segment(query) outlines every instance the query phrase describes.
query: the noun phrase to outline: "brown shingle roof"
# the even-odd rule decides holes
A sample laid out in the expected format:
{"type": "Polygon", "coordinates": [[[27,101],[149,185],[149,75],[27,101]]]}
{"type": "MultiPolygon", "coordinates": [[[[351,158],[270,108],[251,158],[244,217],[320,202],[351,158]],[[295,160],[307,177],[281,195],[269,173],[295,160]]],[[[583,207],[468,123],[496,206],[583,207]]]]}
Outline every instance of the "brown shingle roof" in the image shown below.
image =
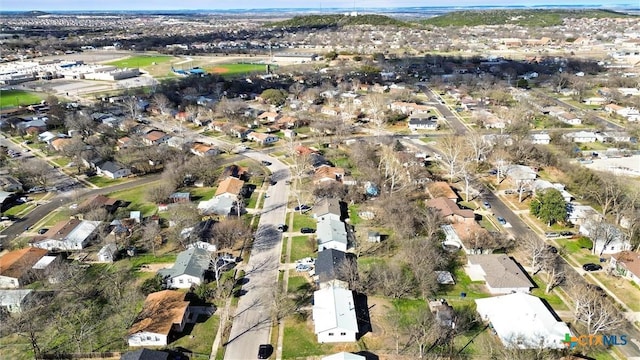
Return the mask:
{"type": "Polygon", "coordinates": [[[21,278],[25,273],[31,269],[33,265],[49,252],[47,250],[33,247],[28,247],[22,249],[9,252],[0,258],[0,275],[15,278],[21,278]]]}
{"type": "Polygon", "coordinates": [[[96,195],[95,197],[91,198],[90,198],[85,201],[79,206],[81,209],[87,207],[94,206],[98,207],[107,206],[111,206],[115,205],[118,200],[116,199],[110,198],[103,195],[96,195]]]}
{"type": "Polygon", "coordinates": [[[635,276],[640,277],[640,254],[630,251],[624,251],[611,256],[616,259],[616,261],[625,267],[629,271],[635,275],[635,276]]]}
{"type": "Polygon", "coordinates": [[[225,180],[221,181],[216,191],[215,196],[227,193],[235,195],[239,194],[244,184],[244,181],[238,179],[233,177],[227,177],[225,180]]]}
{"type": "Polygon", "coordinates": [[[173,325],[181,323],[189,305],[189,301],[184,301],[185,294],[181,292],[172,290],[165,290],[149,294],[145,300],[143,308],[138,317],[138,319],[129,330],[129,335],[144,331],[154,333],[168,335],[173,325]]]}
{"type": "Polygon", "coordinates": [[[337,180],[339,176],[341,177],[345,175],[345,172],[343,168],[327,166],[323,165],[316,169],[315,174],[316,181],[325,178],[335,180],[337,180]]]}
{"type": "Polygon", "coordinates": [[[43,238],[48,239],[53,239],[62,240],[82,222],[78,219],[71,219],[69,220],[62,221],[51,227],[44,235],[43,233],[43,238]]]}
{"type": "Polygon", "coordinates": [[[164,132],[156,130],[154,130],[143,136],[150,141],[154,142],[160,139],[166,135],[164,132]]]}
{"type": "Polygon", "coordinates": [[[457,194],[453,191],[448,183],[441,181],[429,183],[427,187],[430,193],[434,198],[439,197],[445,197],[451,199],[457,199],[457,194]]]}
{"type": "Polygon", "coordinates": [[[431,199],[425,204],[429,207],[435,208],[441,212],[442,216],[446,217],[454,214],[462,217],[467,218],[474,219],[475,215],[472,210],[464,209],[464,210],[459,208],[458,205],[448,198],[444,197],[440,197],[433,199],[431,199]]]}

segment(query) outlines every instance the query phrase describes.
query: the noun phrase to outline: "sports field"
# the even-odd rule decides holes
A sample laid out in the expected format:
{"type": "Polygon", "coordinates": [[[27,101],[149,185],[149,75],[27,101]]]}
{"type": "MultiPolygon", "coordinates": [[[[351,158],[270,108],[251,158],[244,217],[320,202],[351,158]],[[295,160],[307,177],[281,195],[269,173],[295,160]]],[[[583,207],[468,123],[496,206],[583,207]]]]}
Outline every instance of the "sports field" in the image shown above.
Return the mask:
{"type": "Polygon", "coordinates": [[[232,64],[218,64],[214,66],[205,68],[208,73],[213,73],[223,75],[237,75],[250,73],[255,72],[261,72],[266,73],[266,66],[267,65],[263,64],[236,63],[232,64]]]}
{"type": "Polygon", "coordinates": [[[26,91],[18,90],[8,90],[4,91],[0,90],[0,108],[28,105],[39,103],[43,98],[35,94],[26,91]]]}
{"type": "Polygon", "coordinates": [[[123,59],[107,63],[109,65],[113,65],[120,68],[142,68],[170,61],[174,57],[159,55],[155,56],[145,55],[140,55],[138,56],[133,56],[123,59]]]}

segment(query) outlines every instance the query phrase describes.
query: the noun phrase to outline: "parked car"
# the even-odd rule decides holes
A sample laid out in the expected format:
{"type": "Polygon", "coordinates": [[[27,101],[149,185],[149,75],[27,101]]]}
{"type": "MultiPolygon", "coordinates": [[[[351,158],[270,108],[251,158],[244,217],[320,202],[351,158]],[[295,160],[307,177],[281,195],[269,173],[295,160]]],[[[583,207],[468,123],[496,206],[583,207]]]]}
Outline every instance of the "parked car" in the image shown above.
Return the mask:
{"type": "Polygon", "coordinates": [[[315,259],[310,257],[307,257],[296,261],[297,264],[301,264],[305,265],[312,266],[315,264],[315,259]]]}
{"type": "Polygon", "coordinates": [[[487,172],[491,175],[497,175],[497,169],[492,169],[487,172]]]}
{"type": "Polygon", "coordinates": [[[574,233],[570,231],[564,231],[559,234],[562,236],[569,237],[574,235],[574,233]]]}
{"type": "Polygon", "coordinates": [[[46,233],[49,229],[45,228],[42,228],[38,230],[38,234],[40,234],[41,235],[46,233]]]}
{"type": "Polygon", "coordinates": [[[511,189],[508,189],[504,191],[505,195],[511,195],[516,194],[516,191],[511,189]]]}
{"type": "Polygon", "coordinates": [[[483,204],[484,207],[488,209],[492,208],[491,207],[491,205],[488,201],[484,201],[483,204]]]}
{"type": "Polygon", "coordinates": [[[316,230],[312,228],[304,227],[300,229],[301,233],[306,234],[315,233],[316,230]]]}
{"type": "Polygon", "coordinates": [[[263,160],[262,162],[261,160],[261,164],[265,166],[269,166],[273,164],[272,163],[268,161],[263,160]]]}
{"type": "Polygon", "coordinates": [[[597,271],[602,270],[602,266],[598,264],[591,263],[587,263],[583,265],[583,270],[588,271],[597,271]]]}
{"type": "Polygon", "coordinates": [[[560,236],[560,234],[556,232],[546,232],[545,235],[547,238],[556,238],[560,236]]]}
{"type": "Polygon", "coordinates": [[[547,246],[546,250],[552,253],[556,254],[558,253],[558,249],[555,247],[550,245],[548,246],[547,246]]]}
{"type": "Polygon", "coordinates": [[[297,264],[295,268],[296,272],[306,272],[312,269],[310,265],[299,263],[301,264],[297,264]]]}
{"type": "Polygon", "coordinates": [[[267,359],[272,355],[273,351],[273,346],[269,344],[260,344],[259,347],[257,359],[267,359]]]}
{"type": "Polygon", "coordinates": [[[295,207],[295,211],[306,211],[311,209],[311,207],[307,205],[303,204],[299,206],[297,206],[295,207]]]}
{"type": "Polygon", "coordinates": [[[498,216],[497,219],[498,222],[503,225],[506,225],[507,222],[506,221],[503,217],[498,216]]]}
{"type": "Polygon", "coordinates": [[[270,180],[270,185],[272,185],[272,186],[277,184],[277,181],[273,180],[270,180]]]}
{"type": "Polygon", "coordinates": [[[284,224],[279,224],[277,228],[279,230],[277,231],[286,232],[288,228],[288,225],[284,224]]]}

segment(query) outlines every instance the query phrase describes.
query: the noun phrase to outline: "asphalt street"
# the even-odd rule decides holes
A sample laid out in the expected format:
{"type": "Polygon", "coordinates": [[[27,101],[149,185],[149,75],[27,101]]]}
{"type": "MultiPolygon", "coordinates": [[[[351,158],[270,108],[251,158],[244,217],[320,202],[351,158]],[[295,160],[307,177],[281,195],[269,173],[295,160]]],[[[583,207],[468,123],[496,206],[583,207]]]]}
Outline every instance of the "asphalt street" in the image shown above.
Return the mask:
{"type": "Polygon", "coordinates": [[[290,173],[288,167],[276,159],[259,152],[250,151],[243,154],[248,157],[258,161],[268,161],[273,164],[268,167],[272,174],[272,178],[278,182],[268,187],[264,200],[263,207],[246,269],[245,284],[242,288],[242,295],[238,303],[237,310],[233,317],[233,322],[228,342],[224,344],[226,347],[224,359],[231,360],[256,359],[259,345],[270,343],[271,319],[271,313],[275,289],[277,289],[278,271],[282,246],[282,233],[278,231],[277,226],[285,223],[289,187],[285,182],[290,179],[290,173]]]}

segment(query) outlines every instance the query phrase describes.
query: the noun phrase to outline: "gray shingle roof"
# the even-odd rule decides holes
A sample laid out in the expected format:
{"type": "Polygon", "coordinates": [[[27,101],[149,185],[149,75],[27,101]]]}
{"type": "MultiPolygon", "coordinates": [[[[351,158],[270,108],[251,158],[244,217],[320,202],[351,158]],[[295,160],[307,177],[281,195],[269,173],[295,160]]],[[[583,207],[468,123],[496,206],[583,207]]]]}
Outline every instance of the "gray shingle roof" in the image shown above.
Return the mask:
{"type": "Polygon", "coordinates": [[[175,263],[173,267],[169,269],[163,269],[158,271],[159,275],[174,277],[179,276],[184,274],[202,278],[204,273],[209,267],[211,259],[209,254],[206,250],[198,248],[193,248],[180,252],[178,255],[175,263]]]}
{"type": "Polygon", "coordinates": [[[327,249],[318,253],[318,256],[315,263],[315,271],[319,278],[319,282],[325,282],[337,279],[340,280],[344,280],[345,276],[341,275],[339,269],[348,260],[345,253],[341,251],[333,249],[327,249]]]}
{"type": "Polygon", "coordinates": [[[500,288],[510,288],[535,287],[525,273],[518,265],[515,261],[506,255],[502,254],[492,254],[490,255],[472,255],[468,256],[469,264],[480,265],[485,273],[485,281],[490,287],[495,289],[500,288]]]}

